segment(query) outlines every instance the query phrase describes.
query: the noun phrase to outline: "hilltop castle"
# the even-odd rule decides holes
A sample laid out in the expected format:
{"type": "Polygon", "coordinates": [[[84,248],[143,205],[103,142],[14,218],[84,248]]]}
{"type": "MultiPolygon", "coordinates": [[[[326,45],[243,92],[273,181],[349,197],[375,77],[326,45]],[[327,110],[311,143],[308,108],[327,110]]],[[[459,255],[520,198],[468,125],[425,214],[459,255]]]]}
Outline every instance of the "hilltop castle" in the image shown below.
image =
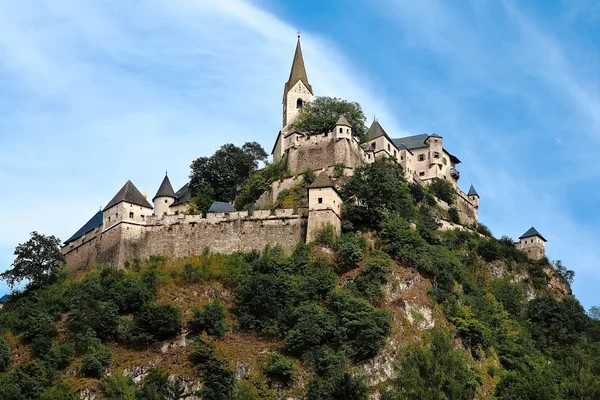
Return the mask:
{"type": "MultiPolygon", "coordinates": [[[[310,135],[294,128],[293,123],[307,103],[312,101],[314,94],[306,72],[299,37],[289,78],[284,85],[282,119],[282,129],[278,132],[272,152],[274,162],[282,161],[293,176],[272,183],[271,188],[258,200],[258,204],[273,204],[280,192],[302,181],[302,172],[310,168],[319,176],[308,188],[308,205],[299,209],[258,210],[251,213],[237,211],[227,204],[216,202],[205,216],[187,214],[191,197],[189,185],[185,184],[175,193],[168,176],[165,176],[150,204],[131,181],[127,182],[111,200],[65,243],[62,251],[69,265],[90,265],[108,263],[121,266],[132,258],[161,254],[176,257],[199,253],[205,248],[224,253],[261,249],[267,244],[280,245],[289,250],[299,241],[311,242],[325,224],[332,224],[337,232],[341,232],[341,215],[343,203],[337,189],[340,168],[344,175],[352,175],[355,168],[368,164],[380,157],[392,158],[402,166],[407,181],[425,186],[434,178],[446,179],[455,188],[457,196],[456,208],[463,226],[474,226],[478,220],[479,196],[473,185],[466,194],[458,186],[460,174],[456,167],[461,161],[443,146],[443,136],[425,134],[396,138],[390,136],[378,121],[374,120],[368,131],[368,139],[361,144],[355,137],[351,125],[342,114],[330,130],[317,135],[310,135]]],[[[543,237],[532,228],[537,236],[525,234],[517,246],[524,249],[534,258],[543,257],[543,237]]],[[[443,229],[453,229],[455,225],[443,221],[443,229]]],[[[440,207],[448,209],[448,205],[439,200],[440,207]]]]}

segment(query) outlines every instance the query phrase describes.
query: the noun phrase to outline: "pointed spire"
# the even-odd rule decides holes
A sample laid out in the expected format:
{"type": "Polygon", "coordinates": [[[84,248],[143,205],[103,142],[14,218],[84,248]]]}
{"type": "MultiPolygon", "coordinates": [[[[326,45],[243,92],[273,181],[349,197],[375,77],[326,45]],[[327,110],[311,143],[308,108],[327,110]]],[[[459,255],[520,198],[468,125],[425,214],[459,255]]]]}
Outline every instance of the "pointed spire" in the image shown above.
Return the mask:
{"type": "Polygon", "coordinates": [[[152,200],[154,202],[155,199],[159,197],[168,197],[175,198],[175,193],[168,177],[167,172],[156,194],[152,200]]]}
{"type": "Polygon", "coordinates": [[[467,195],[470,196],[475,196],[480,197],[472,184],[471,185],[467,195]]]}
{"type": "Polygon", "coordinates": [[[343,126],[352,127],[343,114],[341,114],[338,119],[336,123],[336,126],[343,126]]]}
{"type": "Polygon", "coordinates": [[[300,79],[312,95],[313,93],[312,86],[309,84],[302,53],[300,41],[300,36],[298,33],[298,39],[294,57],[290,74],[289,78],[285,85],[285,92],[286,94],[300,79]]]}

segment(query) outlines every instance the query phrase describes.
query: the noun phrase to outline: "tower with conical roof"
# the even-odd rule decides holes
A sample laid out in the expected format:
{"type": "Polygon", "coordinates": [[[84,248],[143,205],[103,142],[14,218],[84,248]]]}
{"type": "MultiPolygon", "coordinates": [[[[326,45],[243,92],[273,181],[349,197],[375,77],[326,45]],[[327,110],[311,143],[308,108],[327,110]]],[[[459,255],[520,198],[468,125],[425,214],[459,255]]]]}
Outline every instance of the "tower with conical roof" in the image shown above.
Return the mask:
{"type": "Polygon", "coordinates": [[[174,190],[166,173],[164,178],[156,194],[153,199],[154,207],[154,211],[155,215],[160,216],[169,214],[170,208],[169,208],[174,202],[176,198],[174,190]]]}
{"type": "Polygon", "coordinates": [[[538,232],[536,228],[532,227],[519,237],[519,242],[516,243],[517,248],[519,248],[527,253],[528,257],[535,260],[539,260],[545,256],[545,247],[546,239],[538,232]]]}
{"type": "Polygon", "coordinates": [[[479,199],[480,197],[472,184],[471,185],[467,195],[469,200],[470,200],[476,210],[477,209],[479,208],[479,199]]]}
{"type": "Polygon", "coordinates": [[[283,130],[291,123],[307,102],[311,102],[313,95],[313,91],[308,79],[303,58],[300,41],[300,35],[298,35],[298,39],[290,73],[288,81],[284,84],[283,103],[283,130]]]}

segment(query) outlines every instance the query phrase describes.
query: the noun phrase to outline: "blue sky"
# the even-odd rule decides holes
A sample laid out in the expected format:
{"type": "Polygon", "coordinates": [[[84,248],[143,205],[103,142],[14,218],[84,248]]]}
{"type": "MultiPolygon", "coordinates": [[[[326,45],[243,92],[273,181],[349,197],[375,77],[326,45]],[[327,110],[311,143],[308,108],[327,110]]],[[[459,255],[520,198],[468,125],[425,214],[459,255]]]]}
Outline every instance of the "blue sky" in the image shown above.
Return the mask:
{"type": "MultiPolygon", "coordinates": [[[[434,132],[445,137],[445,146],[462,160],[460,184],[464,190],[473,182],[481,196],[480,219],[497,235],[517,237],[533,225],[549,240],[546,253],[576,271],[574,291],[586,308],[600,304],[600,211],[600,170],[598,166],[600,127],[600,4],[596,1],[466,1],[336,0],[330,1],[220,0],[56,1],[10,0],[0,2],[0,234],[0,271],[10,266],[15,245],[28,239],[33,230],[67,239],[115,194],[128,178],[152,197],[167,169],[175,187],[185,184],[192,159],[211,154],[223,143],[255,140],[270,150],[281,123],[281,94],[288,75],[298,29],[302,32],[302,43],[310,82],[317,95],[337,96],[360,102],[370,120],[374,114],[391,136],[434,132]]],[[[0,282],[0,294],[8,289],[0,282]]]]}

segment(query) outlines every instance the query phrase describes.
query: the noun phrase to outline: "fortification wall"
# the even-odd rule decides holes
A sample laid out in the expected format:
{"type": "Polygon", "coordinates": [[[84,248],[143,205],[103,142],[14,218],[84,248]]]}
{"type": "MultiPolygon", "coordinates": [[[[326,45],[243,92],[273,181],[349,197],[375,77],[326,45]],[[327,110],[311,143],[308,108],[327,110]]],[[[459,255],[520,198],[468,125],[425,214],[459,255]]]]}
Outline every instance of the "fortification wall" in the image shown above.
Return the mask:
{"type": "Polygon", "coordinates": [[[280,245],[289,252],[299,242],[305,241],[307,224],[307,212],[304,208],[295,213],[290,209],[272,210],[259,210],[249,217],[248,212],[224,213],[211,213],[204,218],[200,215],[174,215],[149,217],[145,226],[138,226],[121,223],[102,233],[99,228],[86,240],[67,246],[63,249],[68,265],[74,267],[94,267],[100,264],[110,264],[122,267],[126,261],[135,258],[145,258],[155,254],[164,254],[170,257],[179,257],[201,253],[206,247],[215,252],[230,254],[237,251],[261,250],[266,244],[280,245]]]}
{"type": "Polygon", "coordinates": [[[315,170],[331,167],[337,164],[342,164],[349,167],[357,167],[367,163],[367,156],[365,152],[355,140],[351,139],[336,139],[332,137],[332,133],[327,136],[323,135],[314,135],[301,140],[297,146],[290,148],[287,152],[287,168],[294,174],[301,173],[308,168],[315,170]]]}

